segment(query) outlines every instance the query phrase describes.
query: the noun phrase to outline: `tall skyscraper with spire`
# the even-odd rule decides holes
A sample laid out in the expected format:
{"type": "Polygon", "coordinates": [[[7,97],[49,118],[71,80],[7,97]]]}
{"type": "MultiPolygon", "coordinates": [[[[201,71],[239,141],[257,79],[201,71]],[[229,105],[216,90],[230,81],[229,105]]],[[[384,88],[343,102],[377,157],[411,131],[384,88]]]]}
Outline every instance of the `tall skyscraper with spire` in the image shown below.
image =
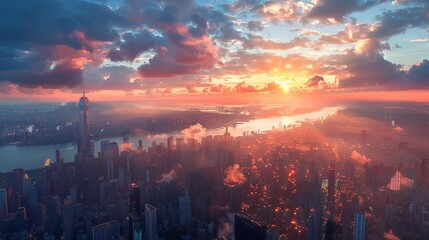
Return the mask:
{"type": "Polygon", "coordinates": [[[83,91],[83,95],[80,99],[79,101],[80,123],[80,133],[78,147],[78,152],[82,154],[83,158],[89,156],[90,152],[90,146],[89,125],[89,101],[87,97],[85,95],[85,91],[83,91]]]}

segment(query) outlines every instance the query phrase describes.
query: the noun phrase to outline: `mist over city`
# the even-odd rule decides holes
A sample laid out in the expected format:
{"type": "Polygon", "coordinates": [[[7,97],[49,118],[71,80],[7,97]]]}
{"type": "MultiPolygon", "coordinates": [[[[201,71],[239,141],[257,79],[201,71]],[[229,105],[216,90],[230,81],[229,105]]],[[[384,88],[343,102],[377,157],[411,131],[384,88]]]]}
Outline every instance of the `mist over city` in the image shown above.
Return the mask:
{"type": "Polygon", "coordinates": [[[227,0],[223,1],[185,0],[13,0],[0,3],[0,240],[346,240],[429,240],[429,59],[429,2],[425,0],[227,0]]]}

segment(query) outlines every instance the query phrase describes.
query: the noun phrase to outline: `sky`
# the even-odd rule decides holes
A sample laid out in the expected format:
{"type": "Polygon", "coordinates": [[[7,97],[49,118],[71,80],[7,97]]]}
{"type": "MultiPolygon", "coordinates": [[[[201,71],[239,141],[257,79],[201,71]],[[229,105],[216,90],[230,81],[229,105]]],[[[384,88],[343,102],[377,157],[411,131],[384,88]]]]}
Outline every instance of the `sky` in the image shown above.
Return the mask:
{"type": "Polygon", "coordinates": [[[0,101],[75,101],[84,89],[91,100],[151,100],[154,104],[167,102],[224,104],[278,101],[325,101],[358,100],[403,101],[429,102],[429,0],[311,0],[299,1],[229,0],[225,1],[191,0],[30,0],[0,1],[0,101]]]}

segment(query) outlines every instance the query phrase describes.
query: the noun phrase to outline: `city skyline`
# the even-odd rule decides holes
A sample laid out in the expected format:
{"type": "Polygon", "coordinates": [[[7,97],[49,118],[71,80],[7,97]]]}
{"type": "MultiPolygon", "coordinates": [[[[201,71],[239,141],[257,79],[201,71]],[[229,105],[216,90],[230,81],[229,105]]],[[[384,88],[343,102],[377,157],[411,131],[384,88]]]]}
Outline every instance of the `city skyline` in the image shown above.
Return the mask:
{"type": "Polygon", "coordinates": [[[429,240],[429,0],[46,0],[3,0],[0,6],[0,240],[353,240],[429,240]]]}
{"type": "MultiPolygon", "coordinates": [[[[276,240],[299,239],[303,240],[366,239],[426,239],[428,231],[429,216],[425,211],[429,199],[423,195],[429,190],[427,160],[428,152],[424,116],[408,121],[404,112],[411,110],[408,114],[427,115],[426,106],[418,103],[404,108],[374,103],[339,108],[332,114],[316,118],[306,118],[298,124],[285,125],[281,122],[264,131],[245,131],[240,135],[229,133],[229,127],[234,129],[237,122],[228,121],[222,134],[209,135],[200,123],[192,124],[175,136],[163,134],[147,147],[143,147],[143,139],[136,145],[131,144],[129,133],[123,131],[121,141],[95,140],[97,125],[106,123],[114,129],[122,125],[107,119],[97,120],[92,115],[89,99],[84,92],[78,102],[63,107],[75,113],[75,120],[69,124],[77,126],[74,140],[77,150],[73,161],[64,161],[61,149],[55,149],[55,161],[47,159],[44,164],[32,169],[25,165],[0,173],[0,239],[63,239],[67,240],[90,239],[96,240],[141,239],[248,240],[276,240]],[[96,152],[96,141],[100,146],[96,152]]],[[[18,151],[25,151],[26,146],[44,146],[37,134],[39,127],[35,125],[34,132],[25,132],[23,141],[17,144],[18,151]]],[[[2,136],[21,131],[2,124],[2,136]]],[[[235,119],[243,113],[232,113],[235,119]]],[[[59,114],[61,107],[52,110],[59,114]]],[[[28,155],[28,161],[37,160],[28,155]]],[[[0,145],[0,157],[4,147],[0,145]]],[[[0,158],[0,164],[8,160],[0,158]]],[[[34,114],[28,111],[24,116],[34,114]]],[[[141,139],[147,136],[135,135],[141,139]]],[[[171,114],[168,121],[175,118],[171,114]]]]}

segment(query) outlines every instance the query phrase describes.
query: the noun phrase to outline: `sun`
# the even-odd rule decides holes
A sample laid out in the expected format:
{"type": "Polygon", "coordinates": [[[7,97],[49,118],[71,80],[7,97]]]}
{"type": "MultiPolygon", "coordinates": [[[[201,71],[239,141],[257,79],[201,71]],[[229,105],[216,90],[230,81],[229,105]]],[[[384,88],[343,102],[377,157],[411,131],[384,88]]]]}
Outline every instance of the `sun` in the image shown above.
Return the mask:
{"type": "Polygon", "coordinates": [[[289,92],[289,87],[286,81],[277,81],[276,79],[275,83],[279,85],[281,87],[284,92],[289,92]]]}

